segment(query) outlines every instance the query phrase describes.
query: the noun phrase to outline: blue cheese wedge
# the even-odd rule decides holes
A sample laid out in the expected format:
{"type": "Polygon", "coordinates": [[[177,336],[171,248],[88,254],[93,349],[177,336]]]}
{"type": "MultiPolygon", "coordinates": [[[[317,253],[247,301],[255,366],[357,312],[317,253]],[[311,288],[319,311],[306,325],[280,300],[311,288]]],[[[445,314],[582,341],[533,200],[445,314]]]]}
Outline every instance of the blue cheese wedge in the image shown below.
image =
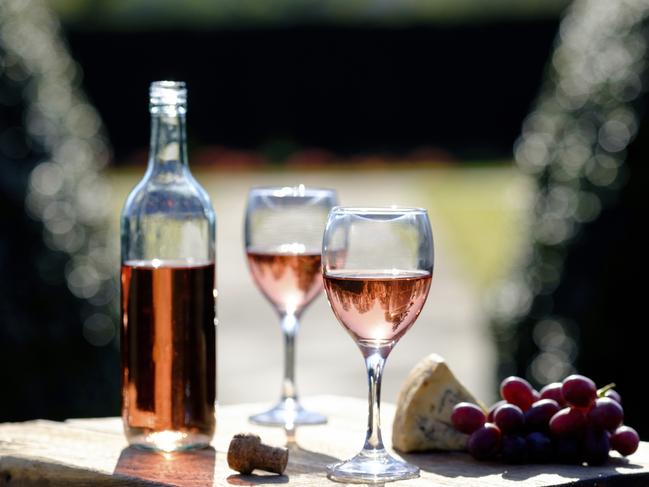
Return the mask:
{"type": "Polygon", "coordinates": [[[420,361],[409,374],[399,393],[395,418],[393,423],[392,442],[394,448],[403,452],[411,452],[433,450],[465,450],[468,435],[456,431],[453,427],[451,420],[452,409],[457,403],[465,401],[481,405],[478,400],[457,380],[442,357],[436,354],[431,354],[420,361]]]}

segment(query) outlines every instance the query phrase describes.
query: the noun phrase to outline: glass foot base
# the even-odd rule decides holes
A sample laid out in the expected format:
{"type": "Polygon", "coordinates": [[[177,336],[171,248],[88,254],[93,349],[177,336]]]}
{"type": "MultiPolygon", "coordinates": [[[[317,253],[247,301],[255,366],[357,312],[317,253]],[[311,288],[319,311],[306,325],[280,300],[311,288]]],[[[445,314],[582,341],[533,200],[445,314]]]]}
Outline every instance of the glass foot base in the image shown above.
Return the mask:
{"type": "Polygon", "coordinates": [[[280,402],[271,409],[261,413],[250,416],[249,420],[255,424],[270,426],[282,426],[290,428],[299,425],[312,425],[325,424],[327,420],[326,416],[316,412],[305,410],[298,401],[287,399],[280,402]]]}
{"type": "Polygon", "coordinates": [[[379,450],[377,451],[363,451],[351,459],[347,461],[327,466],[328,478],[335,481],[349,483],[380,483],[401,480],[410,479],[419,477],[419,468],[391,457],[385,450],[379,450]]]}

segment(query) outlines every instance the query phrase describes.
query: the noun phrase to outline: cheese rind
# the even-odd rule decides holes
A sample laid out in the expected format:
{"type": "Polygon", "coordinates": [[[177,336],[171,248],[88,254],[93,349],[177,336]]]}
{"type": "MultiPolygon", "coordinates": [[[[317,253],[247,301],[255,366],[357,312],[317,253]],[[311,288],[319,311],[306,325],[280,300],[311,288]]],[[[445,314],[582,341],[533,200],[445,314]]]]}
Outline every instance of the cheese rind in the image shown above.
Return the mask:
{"type": "Polygon", "coordinates": [[[465,401],[477,404],[484,408],[480,403],[455,377],[442,357],[436,354],[431,354],[420,361],[409,374],[400,391],[397,402],[397,410],[393,424],[392,443],[394,448],[403,452],[411,452],[433,450],[465,450],[468,436],[455,430],[451,421],[452,410],[457,403],[465,401]]]}

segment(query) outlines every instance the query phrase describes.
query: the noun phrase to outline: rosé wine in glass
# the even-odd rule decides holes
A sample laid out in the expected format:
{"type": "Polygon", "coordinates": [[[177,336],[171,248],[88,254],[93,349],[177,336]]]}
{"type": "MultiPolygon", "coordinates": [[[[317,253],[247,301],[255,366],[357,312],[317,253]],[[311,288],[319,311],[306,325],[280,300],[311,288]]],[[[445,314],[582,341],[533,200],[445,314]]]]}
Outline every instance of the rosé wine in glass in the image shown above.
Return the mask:
{"type": "Polygon", "coordinates": [[[380,401],[381,379],[387,357],[395,345],[414,324],[426,301],[431,284],[433,269],[433,244],[432,233],[426,210],[418,208],[357,208],[335,207],[330,212],[324,234],[322,255],[324,286],[334,315],[355,341],[364,358],[369,386],[369,403],[368,426],[364,447],[352,459],[327,466],[328,476],[331,480],[349,483],[366,483],[371,484],[419,477],[419,471],[417,467],[394,458],[386,451],[382,442],[380,427],[380,401]]]}
{"type": "Polygon", "coordinates": [[[256,424],[283,426],[289,430],[297,425],[326,423],[326,418],[318,413],[305,410],[299,402],[295,384],[295,339],[299,326],[299,320],[306,307],[322,292],[321,253],[322,236],[329,211],[336,203],[336,193],[332,190],[307,187],[301,185],[293,187],[278,187],[252,188],[249,194],[245,223],[245,240],[247,261],[254,282],[279,315],[285,345],[284,374],[280,401],[269,410],[249,417],[256,424]]]}
{"type": "Polygon", "coordinates": [[[299,312],[315,298],[322,291],[321,258],[321,252],[293,252],[281,249],[263,251],[247,250],[247,257],[250,271],[257,286],[268,300],[279,310],[286,312],[299,312]]]}
{"type": "Polygon", "coordinates": [[[431,273],[426,271],[338,271],[332,270],[324,278],[325,286],[333,312],[340,322],[350,333],[356,341],[369,344],[378,344],[395,342],[409,329],[417,318],[426,300],[431,282],[431,273]]]}

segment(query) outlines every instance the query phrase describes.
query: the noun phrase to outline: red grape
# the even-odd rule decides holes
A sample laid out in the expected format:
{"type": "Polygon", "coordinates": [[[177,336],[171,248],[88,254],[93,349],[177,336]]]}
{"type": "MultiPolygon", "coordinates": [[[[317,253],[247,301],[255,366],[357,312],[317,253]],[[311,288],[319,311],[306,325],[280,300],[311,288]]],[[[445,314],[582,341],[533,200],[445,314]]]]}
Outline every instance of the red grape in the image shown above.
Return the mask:
{"type": "Polygon", "coordinates": [[[524,437],[516,435],[507,435],[502,438],[502,459],[507,463],[524,463],[527,459],[527,444],[524,437]]]}
{"type": "Polygon", "coordinates": [[[486,419],[483,410],[478,406],[474,404],[466,402],[460,402],[453,409],[451,420],[456,430],[463,433],[470,434],[479,428],[484,424],[486,419]]]}
{"type": "Polygon", "coordinates": [[[502,405],[507,403],[507,401],[503,400],[499,400],[491,406],[488,412],[487,417],[487,421],[489,422],[493,422],[494,420],[494,415],[496,410],[502,405]]]}
{"type": "Polygon", "coordinates": [[[525,422],[525,418],[524,414],[520,408],[513,404],[506,403],[500,406],[494,413],[494,423],[500,428],[503,433],[515,433],[523,429],[525,422]]]}
{"type": "Polygon", "coordinates": [[[500,385],[501,400],[492,405],[487,412],[475,404],[465,402],[457,404],[453,409],[451,420],[456,430],[470,435],[467,442],[467,450],[477,460],[500,459],[504,462],[513,464],[528,462],[542,463],[554,461],[575,464],[601,465],[607,461],[610,450],[615,450],[625,457],[638,449],[640,441],[638,434],[634,429],[623,425],[624,415],[620,395],[612,388],[616,385],[612,383],[597,390],[595,383],[585,376],[573,374],[561,381],[548,384],[538,392],[525,379],[514,376],[507,377],[500,385]]]}
{"type": "Polygon", "coordinates": [[[622,424],[623,418],[624,416],[622,407],[615,400],[605,397],[596,399],[595,403],[589,411],[587,416],[590,423],[594,426],[600,429],[613,431],[622,424]]]}
{"type": "Polygon", "coordinates": [[[639,443],[639,435],[633,428],[626,426],[621,426],[615,430],[615,431],[610,438],[610,447],[624,456],[630,455],[637,450],[639,443]]]}
{"type": "Polygon", "coordinates": [[[555,439],[554,446],[555,456],[559,462],[564,463],[573,464],[581,462],[583,453],[582,451],[581,442],[577,438],[567,437],[555,439]]]}
{"type": "Polygon", "coordinates": [[[553,449],[551,440],[545,434],[538,432],[533,432],[527,435],[526,440],[527,450],[530,461],[542,463],[550,461],[553,454],[553,449]]]}
{"type": "Polygon", "coordinates": [[[605,392],[604,397],[606,397],[614,400],[621,405],[622,403],[622,399],[619,393],[613,389],[610,389],[605,392]]]}
{"type": "Polygon", "coordinates": [[[583,445],[584,449],[584,456],[589,465],[600,465],[606,462],[609,457],[609,451],[610,447],[609,442],[609,432],[595,428],[588,428],[586,432],[583,445]]]}
{"type": "Polygon", "coordinates": [[[592,380],[584,376],[576,374],[573,374],[564,379],[562,385],[562,391],[564,399],[573,406],[582,407],[588,407],[595,400],[597,391],[596,385],[592,380]]]}
{"type": "Polygon", "coordinates": [[[555,401],[551,399],[542,399],[535,402],[525,413],[525,423],[529,431],[539,431],[543,432],[548,430],[549,422],[552,417],[560,410],[559,404],[555,401]]]}
{"type": "Polygon", "coordinates": [[[507,401],[519,407],[525,412],[535,400],[534,394],[534,390],[530,384],[524,379],[515,376],[511,376],[503,380],[500,387],[501,396],[507,401]]]}
{"type": "Polygon", "coordinates": [[[481,427],[473,432],[469,438],[467,446],[470,454],[475,458],[479,460],[486,460],[494,457],[499,452],[501,444],[501,431],[497,426],[491,423],[486,423],[481,427]]]}
{"type": "Polygon", "coordinates": [[[582,411],[574,408],[566,407],[558,412],[550,419],[549,426],[550,431],[555,437],[578,436],[582,434],[586,425],[586,420],[582,411]]]}
{"type": "Polygon", "coordinates": [[[562,407],[565,406],[565,400],[563,396],[562,389],[562,383],[558,382],[554,382],[547,385],[542,388],[540,392],[541,399],[551,399],[557,402],[561,408],[562,407]]]}

